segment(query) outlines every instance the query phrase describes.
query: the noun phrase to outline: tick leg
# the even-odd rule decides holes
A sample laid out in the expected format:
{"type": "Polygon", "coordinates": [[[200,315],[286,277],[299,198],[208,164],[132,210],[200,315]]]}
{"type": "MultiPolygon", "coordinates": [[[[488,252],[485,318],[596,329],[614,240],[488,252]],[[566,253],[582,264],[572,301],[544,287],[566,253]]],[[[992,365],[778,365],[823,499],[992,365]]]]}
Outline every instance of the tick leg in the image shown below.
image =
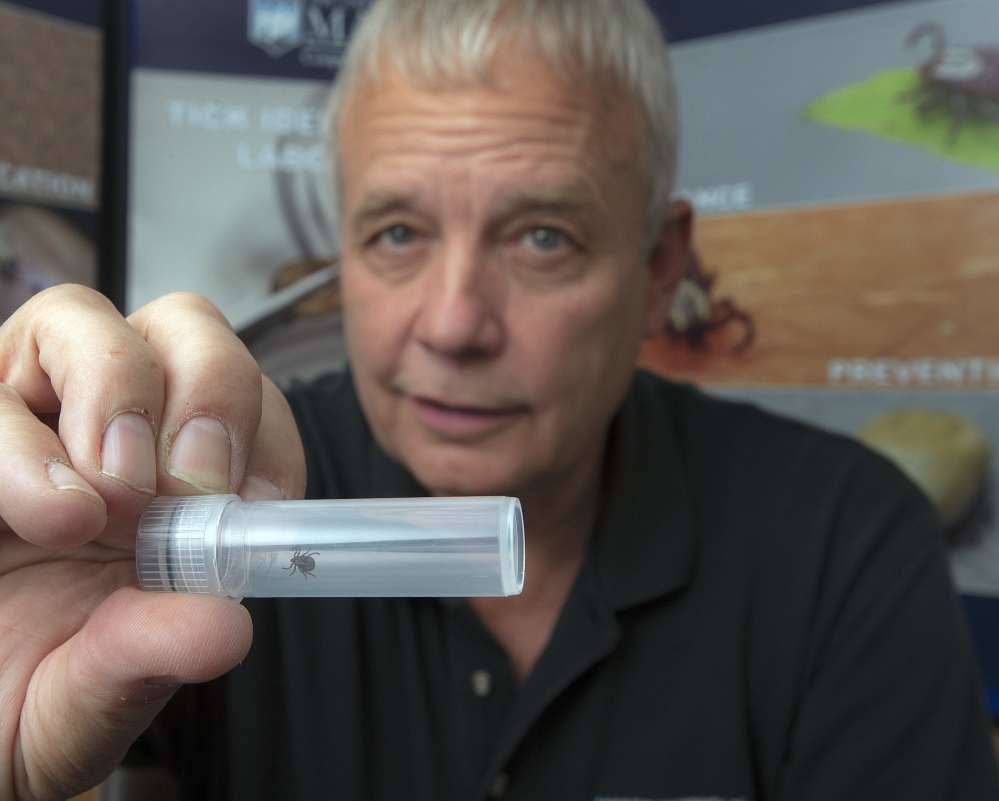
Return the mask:
{"type": "Polygon", "coordinates": [[[938,89],[929,89],[926,93],[922,101],[917,106],[916,111],[921,116],[925,116],[946,103],[946,93],[938,89]]]}
{"type": "Polygon", "coordinates": [[[748,348],[755,338],[755,327],[750,315],[736,306],[734,302],[727,298],[723,298],[715,303],[712,310],[712,320],[706,325],[706,330],[714,330],[725,326],[732,322],[737,322],[743,326],[743,337],[731,348],[734,353],[748,348]]]}
{"type": "Polygon", "coordinates": [[[949,105],[952,116],[952,123],[949,130],[947,140],[949,145],[953,145],[957,142],[958,135],[963,128],[968,110],[968,98],[961,94],[956,94],[952,96],[949,105]]]}
{"type": "Polygon", "coordinates": [[[749,314],[736,306],[731,300],[724,299],[718,302],[718,308],[721,313],[719,325],[725,325],[734,321],[740,323],[743,327],[743,338],[733,346],[733,352],[737,352],[748,348],[755,339],[755,326],[749,314]]]}
{"type": "Polygon", "coordinates": [[[999,122],[999,100],[985,99],[979,101],[976,105],[977,113],[982,117],[991,122],[999,122]]]}

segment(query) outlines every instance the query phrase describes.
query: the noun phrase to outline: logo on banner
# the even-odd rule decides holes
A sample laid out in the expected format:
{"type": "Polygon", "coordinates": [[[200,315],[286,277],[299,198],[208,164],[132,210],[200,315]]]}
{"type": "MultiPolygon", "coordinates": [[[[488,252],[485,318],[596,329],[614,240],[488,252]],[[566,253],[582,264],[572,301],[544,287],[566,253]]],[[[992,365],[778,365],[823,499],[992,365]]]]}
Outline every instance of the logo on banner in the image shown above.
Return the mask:
{"type": "Polygon", "coordinates": [[[250,0],[248,33],[250,42],[260,47],[271,56],[277,58],[303,44],[303,10],[301,0],[250,0]]]}
{"type": "Polygon", "coordinates": [[[248,22],[249,40],[273,57],[278,58],[300,47],[299,58],[303,66],[336,70],[342,61],[351,32],[373,0],[249,0],[249,15],[248,22]]]}

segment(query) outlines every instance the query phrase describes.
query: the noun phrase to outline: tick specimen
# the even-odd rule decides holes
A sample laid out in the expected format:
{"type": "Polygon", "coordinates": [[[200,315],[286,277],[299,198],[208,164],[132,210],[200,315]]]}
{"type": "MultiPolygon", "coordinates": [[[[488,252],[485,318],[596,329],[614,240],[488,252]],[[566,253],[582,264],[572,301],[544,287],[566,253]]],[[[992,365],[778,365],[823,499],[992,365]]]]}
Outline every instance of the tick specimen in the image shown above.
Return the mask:
{"type": "Polygon", "coordinates": [[[282,569],[287,570],[291,570],[290,576],[295,574],[296,571],[301,573],[307,579],[309,575],[314,577],[313,572],[316,566],[314,556],[319,555],[319,552],[303,553],[299,546],[295,546],[290,564],[282,569]]]}

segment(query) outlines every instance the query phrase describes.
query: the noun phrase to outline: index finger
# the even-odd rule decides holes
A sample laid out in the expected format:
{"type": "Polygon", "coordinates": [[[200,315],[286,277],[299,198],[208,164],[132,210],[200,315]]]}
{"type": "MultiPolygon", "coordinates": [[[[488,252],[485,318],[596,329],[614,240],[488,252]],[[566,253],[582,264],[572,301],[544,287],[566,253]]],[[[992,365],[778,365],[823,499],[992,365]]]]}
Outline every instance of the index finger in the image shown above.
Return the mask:
{"type": "Polygon", "coordinates": [[[63,285],[44,291],[24,304],[0,329],[0,378],[24,404],[9,401],[0,410],[0,430],[17,444],[17,468],[9,461],[0,464],[0,514],[19,535],[35,543],[59,547],[82,543],[98,536],[102,523],[94,514],[94,498],[84,490],[90,487],[103,501],[111,516],[137,515],[156,491],[155,443],[164,401],[164,373],[153,351],[104,296],[83,287],[63,285]],[[72,473],[83,479],[78,493],[62,493],[51,512],[44,501],[54,490],[73,487],[72,473]],[[43,418],[58,419],[58,438],[53,437],[43,418]],[[56,467],[57,478],[52,477],[52,464],[63,464],[71,473],[56,467]],[[79,527],[70,526],[75,508],[79,514],[79,527]],[[62,524],[56,525],[52,518],[57,505],[62,524]]]}

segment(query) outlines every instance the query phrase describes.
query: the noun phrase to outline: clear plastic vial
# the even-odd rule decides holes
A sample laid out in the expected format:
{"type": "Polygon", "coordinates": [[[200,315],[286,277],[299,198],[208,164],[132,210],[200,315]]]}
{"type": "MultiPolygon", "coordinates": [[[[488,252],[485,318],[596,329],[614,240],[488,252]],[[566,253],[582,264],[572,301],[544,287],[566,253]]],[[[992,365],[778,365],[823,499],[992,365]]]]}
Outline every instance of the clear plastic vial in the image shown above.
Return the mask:
{"type": "Polygon", "coordinates": [[[237,600],[246,597],[510,596],[522,592],[524,568],[524,529],[520,501],[511,497],[426,498],[244,502],[236,495],[155,498],[140,519],[135,555],[140,583],[143,590],[210,594],[237,600]]]}

